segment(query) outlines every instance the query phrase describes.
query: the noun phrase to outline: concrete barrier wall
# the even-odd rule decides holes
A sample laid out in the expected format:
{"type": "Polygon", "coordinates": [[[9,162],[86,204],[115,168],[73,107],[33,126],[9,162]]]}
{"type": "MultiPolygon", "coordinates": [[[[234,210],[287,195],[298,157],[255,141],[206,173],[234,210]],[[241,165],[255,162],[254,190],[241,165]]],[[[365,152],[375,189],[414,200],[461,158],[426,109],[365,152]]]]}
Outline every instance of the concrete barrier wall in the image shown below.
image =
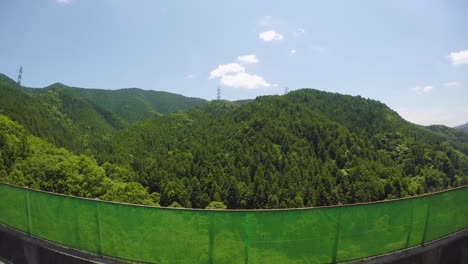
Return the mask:
{"type": "Polygon", "coordinates": [[[421,246],[377,257],[371,259],[348,262],[355,264],[359,263],[366,264],[468,264],[468,229],[465,230],[421,246]]]}
{"type": "Polygon", "coordinates": [[[77,264],[100,263],[124,263],[117,260],[106,258],[75,250],[66,248],[62,246],[40,239],[32,237],[13,229],[0,225],[0,262],[19,264],[51,264],[58,263],[77,264]]]}

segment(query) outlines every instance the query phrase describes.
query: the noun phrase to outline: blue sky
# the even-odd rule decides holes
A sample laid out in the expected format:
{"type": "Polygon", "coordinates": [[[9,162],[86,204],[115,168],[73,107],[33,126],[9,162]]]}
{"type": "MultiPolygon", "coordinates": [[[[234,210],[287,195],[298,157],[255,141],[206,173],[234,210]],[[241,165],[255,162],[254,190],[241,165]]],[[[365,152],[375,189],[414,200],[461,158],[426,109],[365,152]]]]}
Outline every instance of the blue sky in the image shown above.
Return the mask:
{"type": "Polygon", "coordinates": [[[57,82],[80,87],[111,89],[130,87],[166,91],[208,99],[216,98],[216,87],[221,84],[222,98],[230,100],[253,98],[259,95],[283,93],[285,85],[291,90],[305,87],[367,97],[381,101],[399,112],[405,119],[418,124],[442,124],[453,126],[468,122],[468,1],[403,0],[399,1],[174,1],[87,0],[1,0],[0,5],[0,72],[15,78],[20,65],[24,66],[23,81],[24,86],[41,87],[57,82]]]}

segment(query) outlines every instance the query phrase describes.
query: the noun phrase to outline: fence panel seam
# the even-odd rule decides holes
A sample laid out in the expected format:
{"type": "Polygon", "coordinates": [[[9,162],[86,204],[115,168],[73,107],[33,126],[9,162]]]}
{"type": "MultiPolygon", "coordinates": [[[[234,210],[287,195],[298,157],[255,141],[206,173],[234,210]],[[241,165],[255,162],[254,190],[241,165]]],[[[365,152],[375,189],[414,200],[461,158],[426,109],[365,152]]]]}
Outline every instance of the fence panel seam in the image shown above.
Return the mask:
{"type": "Polygon", "coordinates": [[[332,263],[336,263],[338,247],[339,245],[340,228],[341,216],[341,211],[343,210],[339,210],[337,220],[336,227],[335,231],[336,231],[335,239],[333,247],[332,258],[332,263]]]}
{"type": "Polygon", "coordinates": [[[427,211],[426,212],[425,223],[424,228],[423,235],[421,243],[421,246],[425,246],[424,245],[426,241],[428,227],[429,223],[430,213],[432,201],[432,196],[429,196],[428,199],[427,211]]]}
{"type": "Polygon", "coordinates": [[[98,243],[98,255],[102,256],[103,255],[102,244],[101,222],[100,211],[100,202],[96,202],[97,204],[97,219],[98,243]]]}
{"type": "Polygon", "coordinates": [[[250,226],[249,213],[246,213],[245,218],[245,264],[248,264],[249,262],[249,238],[250,226]]]}
{"type": "Polygon", "coordinates": [[[31,237],[32,233],[32,226],[31,221],[30,204],[30,193],[28,189],[26,189],[26,196],[27,212],[28,228],[28,233],[31,237]]]}

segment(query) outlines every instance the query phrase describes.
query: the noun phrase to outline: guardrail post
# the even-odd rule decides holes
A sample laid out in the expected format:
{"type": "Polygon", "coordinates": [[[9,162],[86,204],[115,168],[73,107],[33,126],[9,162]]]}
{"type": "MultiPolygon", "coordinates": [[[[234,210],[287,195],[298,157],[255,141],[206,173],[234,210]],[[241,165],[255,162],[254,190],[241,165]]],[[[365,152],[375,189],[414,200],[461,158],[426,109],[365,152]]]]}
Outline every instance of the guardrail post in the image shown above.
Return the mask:
{"type": "Polygon", "coordinates": [[[423,235],[421,243],[421,246],[425,246],[424,245],[426,239],[428,227],[430,215],[431,206],[432,202],[432,196],[434,195],[429,195],[428,198],[428,203],[427,207],[425,223],[424,228],[423,235]]]}
{"type": "Polygon", "coordinates": [[[248,264],[249,260],[249,233],[250,225],[249,214],[250,213],[246,212],[245,219],[245,264],[248,264]]]}

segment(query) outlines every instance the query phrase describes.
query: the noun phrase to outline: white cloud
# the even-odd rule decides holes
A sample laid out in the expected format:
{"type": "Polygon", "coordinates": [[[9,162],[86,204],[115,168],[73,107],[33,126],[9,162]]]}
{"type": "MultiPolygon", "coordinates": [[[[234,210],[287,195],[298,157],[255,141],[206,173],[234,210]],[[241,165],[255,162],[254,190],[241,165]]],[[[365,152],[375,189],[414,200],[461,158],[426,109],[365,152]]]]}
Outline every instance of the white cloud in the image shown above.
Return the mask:
{"type": "Polygon", "coordinates": [[[448,58],[452,61],[452,65],[457,65],[468,64],[468,50],[463,50],[465,51],[453,52],[448,55],[448,58]]]}
{"type": "Polygon", "coordinates": [[[294,49],[293,49],[292,50],[291,49],[289,53],[291,54],[289,55],[294,55],[298,52],[294,49]]]}
{"type": "Polygon", "coordinates": [[[283,39],[283,35],[279,33],[278,33],[274,30],[268,30],[270,31],[265,31],[259,34],[259,38],[264,41],[266,42],[270,42],[274,40],[281,40],[283,39]]]}
{"type": "Polygon", "coordinates": [[[410,89],[418,94],[421,94],[430,92],[434,89],[433,86],[424,86],[420,87],[414,87],[410,89]]]}
{"type": "Polygon", "coordinates": [[[274,86],[269,83],[262,77],[254,74],[250,74],[246,72],[244,65],[247,64],[253,64],[259,62],[258,58],[253,54],[238,56],[237,59],[242,65],[238,63],[230,63],[226,64],[218,65],[216,69],[212,70],[210,73],[209,79],[220,78],[220,84],[227,87],[240,88],[251,89],[274,86]]]}
{"type": "Polygon", "coordinates": [[[221,77],[221,84],[225,86],[236,88],[241,88],[252,89],[271,86],[271,84],[265,81],[263,77],[257,75],[249,74],[244,72],[240,72],[235,74],[229,75],[225,75],[221,77]]]}
{"type": "Polygon", "coordinates": [[[254,64],[259,62],[259,61],[255,54],[250,54],[248,55],[238,56],[237,59],[240,62],[246,64],[254,64]]]}
{"type": "Polygon", "coordinates": [[[449,82],[442,84],[446,87],[461,87],[463,84],[461,82],[455,81],[451,81],[453,82],[449,82]]]}
{"type": "Polygon", "coordinates": [[[197,74],[189,74],[185,76],[184,79],[193,79],[197,77],[197,74]]]}
{"type": "Polygon", "coordinates": [[[218,67],[212,71],[211,70],[209,79],[212,79],[222,77],[228,74],[240,73],[245,72],[245,68],[241,65],[237,63],[230,63],[228,64],[218,65],[218,67]]]}
{"type": "Polygon", "coordinates": [[[305,29],[301,28],[297,28],[293,33],[294,36],[297,37],[298,37],[304,34],[305,33],[305,29]]]}
{"type": "Polygon", "coordinates": [[[63,5],[70,4],[72,0],[55,0],[57,4],[63,5]]]}

